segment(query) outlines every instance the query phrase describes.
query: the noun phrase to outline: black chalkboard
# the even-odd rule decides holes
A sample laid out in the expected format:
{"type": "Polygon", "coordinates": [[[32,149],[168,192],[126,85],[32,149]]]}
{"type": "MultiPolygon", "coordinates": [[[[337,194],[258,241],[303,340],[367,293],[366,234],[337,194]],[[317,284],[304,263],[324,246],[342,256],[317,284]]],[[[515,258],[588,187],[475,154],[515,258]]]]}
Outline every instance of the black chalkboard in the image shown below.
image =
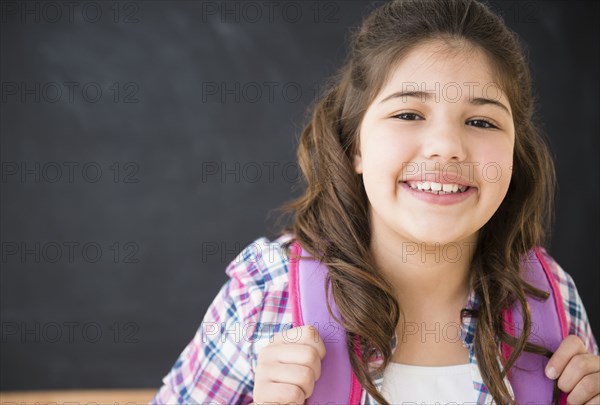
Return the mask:
{"type": "MultiPolygon", "coordinates": [[[[223,269],[244,246],[263,235],[272,236],[270,211],[300,192],[295,157],[297,138],[305,121],[305,110],[346,55],[348,34],[378,2],[348,1],[225,2],[223,1],[100,1],[78,2],[2,1],[0,10],[1,148],[1,390],[67,388],[156,387],[194,334],[209,304],[227,278],[223,269]]],[[[594,2],[525,2],[492,2],[527,46],[539,101],[538,115],[556,156],[560,190],[551,253],[576,282],[596,335],[600,330],[600,312],[597,306],[599,233],[598,199],[598,4],[594,2]]]]}

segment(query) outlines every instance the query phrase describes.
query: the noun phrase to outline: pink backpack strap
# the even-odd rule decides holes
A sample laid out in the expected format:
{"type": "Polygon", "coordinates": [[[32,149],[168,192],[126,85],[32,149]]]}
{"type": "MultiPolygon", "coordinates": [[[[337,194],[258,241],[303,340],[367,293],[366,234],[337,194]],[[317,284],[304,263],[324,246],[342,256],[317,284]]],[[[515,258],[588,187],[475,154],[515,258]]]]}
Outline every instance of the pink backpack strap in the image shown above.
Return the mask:
{"type": "MultiPolygon", "coordinates": [[[[529,341],[555,351],[563,340],[568,334],[568,326],[562,296],[558,285],[549,265],[544,258],[539,248],[534,248],[528,253],[528,257],[523,262],[523,279],[534,286],[550,293],[550,297],[545,301],[541,302],[528,296],[527,300],[530,308],[532,324],[532,331],[529,341]]],[[[547,378],[543,372],[549,360],[542,356],[526,352],[522,352],[508,375],[517,403],[551,403],[553,390],[553,381],[547,378]]],[[[523,320],[520,306],[517,301],[512,308],[503,310],[503,317],[506,327],[506,332],[513,336],[520,336],[523,329],[523,320]]],[[[512,348],[502,343],[502,353],[505,360],[512,354],[512,348]]],[[[566,404],[566,393],[561,393],[559,404],[566,404]]]]}
{"type": "MultiPolygon", "coordinates": [[[[325,284],[327,272],[327,267],[314,259],[297,259],[301,256],[310,256],[300,245],[296,240],[292,244],[289,272],[289,283],[290,301],[292,305],[293,326],[312,325],[317,328],[325,346],[326,354],[321,363],[321,377],[316,381],[313,393],[306,401],[306,405],[319,404],[341,404],[358,405],[362,394],[362,388],[352,369],[347,351],[345,329],[329,315],[325,298],[325,284]]],[[[341,318],[330,291],[330,303],[333,313],[339,318],[341,318]]],[[[360,354],[357,340],[355,340],[355,353],[360,354]]]]}

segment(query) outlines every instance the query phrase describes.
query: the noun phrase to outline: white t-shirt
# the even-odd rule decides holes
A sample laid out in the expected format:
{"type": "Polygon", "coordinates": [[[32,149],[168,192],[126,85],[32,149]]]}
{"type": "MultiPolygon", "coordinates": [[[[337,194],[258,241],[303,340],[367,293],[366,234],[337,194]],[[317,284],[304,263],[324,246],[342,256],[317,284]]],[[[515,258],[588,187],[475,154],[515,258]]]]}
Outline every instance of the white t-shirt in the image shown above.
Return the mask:
{"type": "Polygon", "coordinates": [[[479,393],[474,389],[471,368],[471,364],[467,364],[447,366],[416,366],[390,362],[384,372],[381,393],[390,404],[399,405],[403,404],[407,405],[436,404],[477,404],[479,393]]]}

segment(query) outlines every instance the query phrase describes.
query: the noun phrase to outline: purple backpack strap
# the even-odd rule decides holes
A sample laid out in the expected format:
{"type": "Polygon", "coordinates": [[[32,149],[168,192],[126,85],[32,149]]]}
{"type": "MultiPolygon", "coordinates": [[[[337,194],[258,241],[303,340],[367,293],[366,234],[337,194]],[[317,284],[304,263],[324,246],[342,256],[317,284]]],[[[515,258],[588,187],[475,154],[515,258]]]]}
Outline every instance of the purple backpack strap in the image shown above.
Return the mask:
{"type": "MultiPolygon", "coordinates": [[[[314,259],[297,259],[301,256],[310,256],[300,245],[296,240],[292,245],[292,256],[290,260],[289,276],[290,282],[290,299],[292,304],[293,326],[312,325],[317,328],[325,346],[326,354],[321,363],[321,376],[316,382],[312,395],[306,401],[306,405],[317,404],[339,404],[358,405],[362,394],[362,387],[352,370],[347,350],[345,332],[344,328],[329,315],[325,298],[325,284],[327,272],[327,267],[314,259]]],[[[340,319],[340,315],[330,291],[330,303],[333,313],[340,319]]],[[[354,347],[358,353],[358,347],[354,347]]]]}
{"type": "MultiPolygon", "coordinates": [[[[359,404],[362,388],[351,367],[347,353],[344,328],[328,314],[325,298],[325,278],[327,274],[327,267],[315,259],[297,259],[301,256],[310,256],[295,240],[292,245],[292,256],[290,260],[290,298],[292,306],[293,326],[314,325],[319,331],[327,351],[321,365],[321,377],[316,381],[313,393],[306,401],[306,405],[319,404],[359,404]]],[[[564,305],[558,285],[547,262],[538,248],[529,252],[527,259],[523,263],[523,279],[536,287],[550,293],[550,297],[543,303],[527,296],[530,309],[532,322],[532,334],[528,340],[554,351],[568,334],[568,327],[564,305]]],[[[548,358],[523,351],[508,375],[518,404],[539,403],[551,404],[553,389],[553,381],[547,378],[544,373],[548,358]]],[[[519,304],[515,303],[512,309],[502,311],[508,333],[518,337],[523,328],[523,322],[519,304]]],[[[512,350],[508,345],[502,344],[502,356],[507,359],[512,350]]],[[[330,303],[333,313],[340,318],[340,314],[330,293],[330,303]]],[[[559,401],[561,405],[566,405],[566,393],[562,393],[559,401]]],[[[355,341],[355,353],[361,354],[355,341]]]]}
{"type": "MultiPolygon", "coordinates": [[[[527,300],[530,308],[532,324],[531,329],[531,334],[528,341],[545,347],[552,351],[556,350],[562,341],[568,334],[568,328],[565,310],[559,287],[550,267],[539,248],[535,248],[530,251],[527,258],[523,262],[523,279],[533,286],[550,293],[549,299],[542,302],[527,296],[527,300]]],[[[508,375],[518,404],[537,403],[551,404],[552,400],[553,388],[553,380],[549,379],[543,374],[549,359],[543,356],[526,352],[522,352],[508,375]]],[[[523,329],[523,320],[520,305],[517,301],[512,309],[504,309],[503,314],[508,333],[514,336],[520,336],[523,329]]],[[[503,358],[507,359],[513,349],[502,343],[503,358]]],[[[559,404],[566,404],[566,394],[561,392],[559,404]]]]}

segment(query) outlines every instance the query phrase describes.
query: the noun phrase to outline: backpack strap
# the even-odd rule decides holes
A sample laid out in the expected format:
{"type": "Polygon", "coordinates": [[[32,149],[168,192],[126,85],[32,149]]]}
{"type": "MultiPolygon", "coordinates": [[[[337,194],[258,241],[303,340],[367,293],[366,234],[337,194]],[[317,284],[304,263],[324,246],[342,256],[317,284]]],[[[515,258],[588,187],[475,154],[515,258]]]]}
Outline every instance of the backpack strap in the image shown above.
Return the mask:
{"type": "MultiPolygon", "coordinates": [[[[346,337],[344,328],[332,318],[328,312],[325,297],[325,286],[327,271],[327,267],[314,259],[300,259],[300,256],[310,256],[300,245],[296,240],[292,244],[292,255],[290,259],[289,278],[290,299],[292,306],[293,327],[305,325],[312,325],[317,328],[325,346],[326,354],[321,363],[321,376],[316,382],[312,395],[306,401],[306,405],[319,404],[341,404],[358,405],[362,394],[362,388],[351,367],[350,360],[347,352],[346,337]]],[[[329,296],[331,308],[336,317],[341,318],[330,291],[329,296]]],[[[355,339],[355,352],[360,355],[360,350],[355,339]]]]}
{"type": "MultiPolygon", "coordinates": [[[[327,351],[321,365],[321,377],[316,381],[312,396],[306,400],[306,404],[359,404],[362,388],[356,376],[352,370],[347,352],[344,328],[329,315],[325,299],[325,286],[327,267],[311,257],[295,240],[292,245],[292,256],[290,260],[290,299],[292,308],[293,326],[312,325],[317,327],[327,351]],[[306,255],[308,259],[299,259],[306,255]]],[[[550,293],[550,297],[542,302],[527,296],[532,322],[532,333],[528,341],[545,346],[554,352],[568,333],[565,309],[559,288],[550,268],[538,247],[530,251],[523,263],[523,279],[534,286],[550,293]]],[[[544,373],[548,358],[523,351],[508,374],[517,402],[521,404],[532,403],[552,403],[553,381],[547,378],[544,373]]],[[[517,301],[513,307],[502,312],[507,332],[513,336],[520,336],[523,326],[523,320],[519,304],[517,301]]],[[[513,350],[503,342],[502,347],[502,355],[506,360],[513,350]]],[[[341,316],[330,293],[329,298],[331,308],[336,317],[341,316]]],[[[566,405],[566,393],[561,393],[559,404],[566,405]]],[[[355,342],[355,352],[360,356],[357,338],[355,342]]]]}
{"type": "MultiPolygon", "coordinates": [[[[523,267],[522,279],[539,289],[549,292],[551,296],[545,301],[539,301],[527,295],[527,300],[530,310],[532,323],[529,341],[555,351],[563,340],[568,334],[568,328],[565,309],[559,287],[549,265],[546,261],[540,249],[536,247],[529,252],[527,258],[522,261],[523,267]]],[[[523,351],[508,374],[517,402],[522,404],[529,403],[552,403],[553,381],[546,377],[544,371],[549,358],[523,351]]],[[[512,308],[503,310],[503,317],[506,328],[506,332],[513,336],[520,336],[523,329],[523,319],[520,304],[516,301],[512,308]]],[[[512,348],[502,342],[502,351],[505,361],[512,352],[512,348]]],[[[566,404],[567,395],[561,392],[559,404],[566,404]]]]}

